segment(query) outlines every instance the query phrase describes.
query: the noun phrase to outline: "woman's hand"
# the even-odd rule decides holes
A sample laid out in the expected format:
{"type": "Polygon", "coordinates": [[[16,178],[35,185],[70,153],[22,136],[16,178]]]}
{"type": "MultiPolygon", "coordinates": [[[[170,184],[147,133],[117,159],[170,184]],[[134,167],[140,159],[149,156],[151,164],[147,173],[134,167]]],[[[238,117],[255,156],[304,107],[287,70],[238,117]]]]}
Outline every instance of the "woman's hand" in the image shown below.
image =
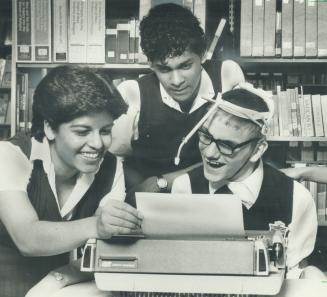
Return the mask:
{"type": "Polygon", "coordinates": [[[141,213],[131,206],[125,202],[113,199],[109,199],[107,203],[103,206],[99,207],[96,212],[97,220],[97,228],[98,238],[104,239],[108,239],[114,235],[121,234],[127,234],[131,233],[136,230],[141,228],[141,225],[143,217],[141,213]]]}
{"type": "Polygon", "coordinates": [[[304,174],[306,167],[300,167],[296,168],[288,168],[280,169],[280,171],[284,173],[286,175],[294,179],[299,180],[303,179],[304,178],[304,174]]]}

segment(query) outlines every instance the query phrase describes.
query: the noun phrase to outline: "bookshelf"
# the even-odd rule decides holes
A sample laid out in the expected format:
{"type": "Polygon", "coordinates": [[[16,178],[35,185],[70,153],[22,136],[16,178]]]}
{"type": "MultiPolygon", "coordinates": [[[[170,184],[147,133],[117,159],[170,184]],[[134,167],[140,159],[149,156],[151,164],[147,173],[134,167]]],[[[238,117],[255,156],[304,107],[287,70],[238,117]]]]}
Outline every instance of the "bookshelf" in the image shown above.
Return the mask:
{"type": "MultiPolygon", "coordinates": [[[[224,31],[211,62],[217,73],[219,70],[217,65],[225,58],[232,58],[240,64],[249,80],[255,78],[261,80],[266,76],[279,76],[281,91],[301,85],[307,94],[327,94],[327,54],[322,50],[318,58],[318,45],[316,55],[299,54],[288,49],[295,49],[292,45],[283,53],[281,32],[284,28],[281,22],[282,0],[269,0],[277,7],[273,19],[278,21],[272,28],[265,28],[263,24],[264,31],[255,31],[259,36],[257,45],[259,48],[252,55],[252,48],[244,55],[244,33],[241,29],[242,19],[242,3],[266,4],[267,0],[256,1],[242,0],[193,0],[193,4],[200,3],[206,9],[200,9],[199,15],[204,26],[209,42],[212,40],[219,21],[223,17],[227,19],[229,29],[224,31]],[[264,51],[266,29],[274,38],[268,42],[273,43],[273,54],[268,54],[264,51]]],[[[51,68],[67,63],[73,63],[101,69],[107,72],[114,78],[136,78],[140,74],[148,73],[150,70],[140,52],[136,33],[137,21],[146,11],[154,0],[98,0],[99,5],[106,5],[100,19],[102,40],[93,51],[102,51],[98,61],[87,60],[87,54],[78,60],[76,51],[84,52],[85,48],[74,49],[75,44],[66,38],[66,42],[61,43],[54,47],[50,40],[48,61],[24,61],[17,56],[17,48],[18,42],[16,34],[13,35],[11,78],[11,88],[9,89],[11,96],[11,120],[10,125],[6,124],[2,125],[6,129],[10,128],[12,136],[21,128],[28,128],[28,119],[23,120],[23,127],[19,124],[19,97],[17,85],[18,79],[27,74],[28,86],[27,96],[30,102],[33,91],[38,82],[51,68]],[[119,37],[125,38],[122,46],[128,54],[120,47],[113,49],[119,52],[112,53],[112,49],[107,49],[106,38],[112,38],[112,35],[119,37]],[[54,58],[53,47],[61,49],[67,55],[59,61],[60,55],[54,58]],[[130,37],[134,38],[132,42],[126,39],[126,30],[130,37]],[[69,59],[70,53],[76,53],[75,59],[69,59]],[[124,20],[129,22],[130,28],[125,26],[124,20]],[[110,24],[109,20],[115,20],[115,25],[110,24]],[[127,48],[126,42],[133,45],[127,48]],[[121,59],[116,58],[122,53],[121,59]]],[[[277,160],[279,167],[290,166],[292,162],[316,164],[327,164],[327,158],[323,160],[301,160],[301,153],[297,152],[298,159],[293,161],[292,152],[297,149],[299,151],[308,144],[316,158],[319,143],[327,143],[327,128],[323,136],[303,136],[269,135],[268,139],[270,143],[271,151],[269,158],[277,160]]],[[[17,4],[26,2],[30,3],[37,0],[12,0],[12,11],[10,0],[1,1],[1,5],[6,2],[6,10],[0,9],[1,12],[8,16],[12,13],[12,31],[17,33],[17,4]]],[[[78,5],[79,0],[52,0],[58,5],[64,5],[70,2],[78,5]]],[[[257,17],[258,22],[268,18],[264,9],[260,8],[263,15],[257,17]]],[[[71,23],[66,19],[63,33],[68,34],[71,23]]],[[[48,28],[60,28],[53,25],[55,14],[49,15],[52,20],[48,28]]],[[[190,0],[174,0],[175,3],[190,3],[190,0]]],[[[327,217],[325,221],[319,221],[319,226],[327,226],[327,217]]],[[[57,30],[50,30],[49,34],[54,38],[57,30]]],[[[284,2],[293,3],[304,2],[295,0],[284,2]]],[[[249,29],[252,33],[252,24],[247,24],[249,29]]],[[[318,32],[313,32],[318,39],[318,32]]],[[[83,11],[86,18],[88,12],[83,11]]],[[[252,15],[244,19],[252,19],[252,15]]],[[[67,7],[65,14],[69,14],[67,7]]],[[[293,21],[291,16],[288,21],[293,21]]],[[[300,26],[293,23],[294,27],[300,26]]],[[[39,0],[47,2],[51,0],[39,0]]],[[[321,3],[326,1],[315,1],[321,3]]],[[[289,35],[290,31],[284,35],[289,35]]]]}
{"type": "Polygon", "coordinates": [[[0,2],[0,140],[5,138],[10,135],[10,106],[9,108],[10,102],[11,88],[10,84],[11,58],[11,16],[11,1],[5,0],[0,2]]]}

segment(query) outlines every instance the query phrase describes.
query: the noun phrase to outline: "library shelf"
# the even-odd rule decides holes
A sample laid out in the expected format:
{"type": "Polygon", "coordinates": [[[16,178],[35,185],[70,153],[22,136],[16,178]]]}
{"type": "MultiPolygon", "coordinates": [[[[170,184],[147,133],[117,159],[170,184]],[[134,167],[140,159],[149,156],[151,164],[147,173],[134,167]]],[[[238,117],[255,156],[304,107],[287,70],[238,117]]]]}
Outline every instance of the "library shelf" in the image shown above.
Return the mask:
{"type": "Polygon", "coordinates": [[[299,141],[304,142],[312,142],[310,141],[317,142],[321,141],[325,142],[327,141],[327,137],[316,137],[298,136],[268,136],[267,139],[268,141],[285,142],[299,141]]]}
{"type": "Polygon", "coordinates": [[[17,63],[17,68],[54,68],[58,66],[67,65],[76,65],[88,67],[92,68],[111,69],[136,70],[148,70],[151,68],[146,64],[99,64],[79,63],[17,63]]]}

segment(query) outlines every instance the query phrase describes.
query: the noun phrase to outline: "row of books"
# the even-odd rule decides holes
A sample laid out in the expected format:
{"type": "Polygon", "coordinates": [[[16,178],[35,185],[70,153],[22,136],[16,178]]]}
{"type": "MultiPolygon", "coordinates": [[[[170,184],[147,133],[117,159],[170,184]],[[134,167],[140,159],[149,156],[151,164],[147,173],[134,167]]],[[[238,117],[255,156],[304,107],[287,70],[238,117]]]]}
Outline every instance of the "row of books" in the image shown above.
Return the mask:
{"type": "Polygon", "coordinates": [[[327,95],[313,94],[303,94],[303,92],[299,92],[299,88],[290,89],[290,88],[283,91],[278,88],[277,93],[271,96],[275,103],[275,112],[270,129],[270,135],[275,136],[288,136],[311,137],[327,137],[327,95]]]}
{"type": "Polygon", "coordinates": [[[151,7],[164,2],[173,2],[186,6],[196,14],[204,26],[205,20],[205,11],[206,5],[204,0],[139,0],[139,7],[138,16],[135,18],[135,12],[131,12],[132,16],[119,18],[119,11],[124,9],[123,3],[119,3],[120,8],[114,18],[106,18],[106,11],[115,8],[112,1],[107,0],[17,0],[15,12],[16,18],[17,62],[40,63],[48,62],[65,63],[134,63],[147,62],[139,47],[138,28],[139,20],[143,18],[151,7]]]}
{"type": "Polygon", "coordinates": [[[307,0],[241,0],[241,7],[240,49],[240,56],[246,56],[261,57],[265,56],[298,57],[327,57],[327,1],[307,0]]]}
{"type": "Polygon", "coordinates": [[[313,141],[306,141],[300,142],[296,141],[292,141],[288,143],[286,160],[289,160],[293,162],[305,163],[306,162],[319,162],[323,163],[323,162],[327,163],[327,142],[325,141],[311,142],[313,141]]]}
{"type": "Polygon", "coordinates": [[[271,90],[275,92],[277,91],[277,86],[281,86],[282,90],[288,87],[295,87],[301,85],[307,86],[308,87],[317,88],[317,85],[327,86],[327,72],[315,72],[308,71],[304,73],[300,73],[286,72],[288,73],[276,72],[271,73],[269,72],[249,72],[245,73],[246,79],[249,82],[253,84],[256,88],[260,88],[266,90],[271,90]]]}
{"type": "MultiPolygon", "coordinates": [[[[310,181],[301,181],[301,182],[310,192],[315,202],[316,207],[317,211],[318,224],[325,224],[327,221],[327,184],[323,183],[319,183],[310,181]]],[[[291,166],[294,167],[320,166],[326,166],[326,164],[321,164],[299,163],[292,163],[291,166]]]]}

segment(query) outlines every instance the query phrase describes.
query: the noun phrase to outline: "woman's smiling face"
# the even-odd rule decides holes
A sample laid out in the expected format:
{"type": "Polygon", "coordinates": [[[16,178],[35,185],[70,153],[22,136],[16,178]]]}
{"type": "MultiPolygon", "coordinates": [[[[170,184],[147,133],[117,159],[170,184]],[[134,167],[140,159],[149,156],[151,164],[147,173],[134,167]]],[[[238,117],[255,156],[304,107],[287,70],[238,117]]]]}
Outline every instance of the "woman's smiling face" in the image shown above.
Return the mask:
{"type": "Polygon", "coordinates": [[[56,172],[59,171],[63,174],[72,175],[80,172],[83,173],[89,173],[96,172],[105,153],[108,149],[111,143],[111,132],[113,124],[113,117],[105,111],[98,113],[92,113],[78,117],[69,122],[61,124],[55,131],[50,128],[46,128],[46,133],[47,137],[50,141],[51,156],[56,172]]]}

